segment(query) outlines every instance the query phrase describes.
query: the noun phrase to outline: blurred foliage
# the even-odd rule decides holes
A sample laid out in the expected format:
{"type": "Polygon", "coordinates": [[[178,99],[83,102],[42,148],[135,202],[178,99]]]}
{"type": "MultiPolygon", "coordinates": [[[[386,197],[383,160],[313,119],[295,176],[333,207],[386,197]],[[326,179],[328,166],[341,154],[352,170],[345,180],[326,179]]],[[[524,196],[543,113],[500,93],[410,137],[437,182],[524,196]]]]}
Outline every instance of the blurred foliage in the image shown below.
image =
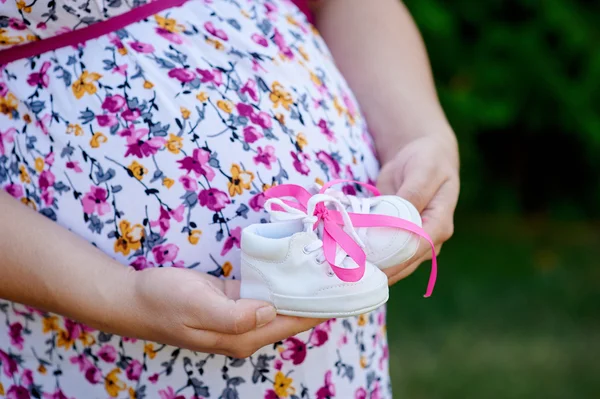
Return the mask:
{"type": "Polygon", "coordinates": [[[461,150],[463,183],[461,205],[463,209],[520,213],[529,212],[546,213],[556,217],[587,217],[600,215],[600,105],[600,2],[588,2],[581,0],[490,0],[482,3],[469,0],[405,0],[423,35],[430,55],[442,102],[459,139],[461,150]]]}

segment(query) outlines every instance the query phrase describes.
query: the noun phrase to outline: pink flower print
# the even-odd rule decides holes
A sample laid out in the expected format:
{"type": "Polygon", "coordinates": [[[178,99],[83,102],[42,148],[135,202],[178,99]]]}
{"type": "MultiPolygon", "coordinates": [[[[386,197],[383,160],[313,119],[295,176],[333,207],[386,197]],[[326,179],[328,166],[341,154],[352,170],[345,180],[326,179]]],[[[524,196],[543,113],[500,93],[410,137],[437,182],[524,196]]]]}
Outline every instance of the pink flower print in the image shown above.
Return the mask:
{"type": "Polygon", "coordinates": [[[184,68],[173,68],[168,72],[168,76],[176,79],[183,83],[191,82],[191,81],[195,79],[195,75],[194,72],[188,69],[184,68]]]}
{"type": "Polygon", "coordinates": [[[228,37],[226,33],[221,29],[219,29],[215,28],[215,27],[211,21],[209,21],[204,24],[204,28],[212,35],[224,41],[228,41],[228,37]]]}
{"type": "Polygon", "coordinates": [[[253,79],[249,79],[242,87],[239,93],[246,94],[251,97],[253,101],[258,101],[259,98],[257,92],[257,88],[256,83],[253,79]]]}
{"type": "Polygon", "coordinates": [[[105,110],[112,113],[118,113],[122,109],[126,102],[125,98],[123,96],[116,94],[118,95],[107,96],[104,100],[101,107],[105,110]]]}
{"type": "Polygon", "coordinates": [[[159,374],[158,373],[154,373],[156,374],[151,375],[148,379],[151,383],[156,384],[159,378],[159,374]]]}
{"type": "Polygon", "coordinates": [[[112,44],[118,49],[124,48],[124,46],[121,40],[118,35],[114,34],[115,33],[111,33],[108,35],[110,43],[112,44]]]}
{"type": "Polygon", "coordinates": [[[120,132],[119,135],[127,138],[127,149],[125,156],[133,155],[139,158],[148,157],[157,153],[158,150],[164,145],[165,141],[162,137],[154,137],[144,141],[142,138],[148,134],[149,130],[145,128],[136,129],[132,127],[133,128],[126,129],[120,132]]]}
{"type": "Polygon", "coordinates": [[[154,267],[154,263],[147,260],[147,258],[140,256],[141,257],[137,257],[130,265],[135,268],[134,269],[139,271],[142,270],[152,267],[154,267]]]}
{"type": "Polygon", "coordinates": [[[89,192],[83,196],[82,201],[83,209],[86,214],[91,214],[96,213],[101,216],[105,214],[110,211],[110,205],[106,201],[108,197],[108,193],[105,189],[100,187],[92,186],[89,192]]]}
{"type": "Polygon", "coordinates": [[[271,20],[275,20],[276,16],[276,11],[277,13],[278,7],[273,3],[269,2],[265,2],[264,5],[267,12],[266,11],[267,17],[271,20]]]}
{"type": "Polygon", "coordinates": [[[378,381],[375,381],[373,390],[371,392],[369,399],[382,399],[382,394],[380,385],[378,381]]]}
{"type": "Polygon", "coordinates": [[[277,161],[275,154],[275,149],[272,145],[267,145],[264,150],[259,145],[257,155],[254,156],[253,159],[256,165],[260,164],[260,163],[264,164],[267,169],[271,170],[272,166],[271,164],[277,161]]]}
{"type": "Polygon", "coordinates": [[[240,248],[241,236],[241,227],[239,226],[230,231],[230,235],[229,236],[226,240],[224,244],[223,248],[221,252],[221,256],[223,256],[227,254],[234,246],[238,248],[240,248]]]}
{"type": "Polygon", "coordinates": [[[254,113],[254,108],[250,105],[242,103],[238,103],[236,107],[238,112],[240,116],[247,117],[251,117],[254,113]]]}
{"type": "Polygon", "coordinates": [[[127,121],[131,122],[134,121],[140,117],[141,113],[139,109],[135,108],[136,109],[128,109],[121,113],[121,117],[127,121]]]}
{"type": "Polygon", "coordinates": [[[134,41],[129,43],[130,47],[135,51],[139,53],[143,53],[147,54],[149,53],[153,53],[155,50],[152,44],[143,43],[138,41],[134,41]]]}
{"type": "Polygon", "coordinates": [[[252,209],[257,212],[261,211],[263,208],[266,201],[265,195],[262,192],[255,195],[250,199],[249,204],[252,209]]]}
{"type": "Polygon", "coordinates": [[[55,158],[54,152],[50,152],[45,158],[45,163],[48,165],[52,166],[54,162],[55,158]]]}
{"type": "Polygon", "coordinates": [[[267,47],[268,46],[268,42],[266,38],[263,36],[257,33],[254,33],[251,37],[252,40],[263,47],[267,47]]]}
{"type": "Polygon", "coordinates": [[[165,29],[158,27],[156,30],[157,34],[169,41],[176,44],[182,44],[183,42],[182,38],[177,34],[169,31],[165,29]]]}
{"type": "Polygon", "coordinates": [[[201,206],[204,206],[211,210],[211,211],[218,212],[225,208],[231,201],[229,197],[226,193],[215,188],[211,188],[209,189],[205,189],[201,191],[198,196],[199,202],[201,206]]]}
{"type": "Polygon", "coordinates": [[[384,345],[382,355],[379,360],[379,369],[383,371],[386,367],[385,368],[388,358],[389,360],[389,349],[388,345],[384,345]]]}
{"type": "Polygon", "coordinates": [[[185,209],[185,206],[181,203],[178,207],[169,211],[169,214],[172,218],[178,222],[182,222],[183,220],[184,213],[185,209]]]}
{"type": "Polygon", "coordinates": [[[104,127],[111,127],[117,124],[118,120],[116,116],[114,115],[108,114],[104,114],[106,115],[96,115],[97,123],[98,121],[99,126],[104,127]]]}
{"type": "Polygon", "coordinates": [[[290,337],[285,340],[284,344],[286,348],[281,354],[282,359],[287,360],[292,360],[293,365],[299,365],[305,360],[307,352],[305,343],[297,338],[295,337],[290,337]]]}
{"type": "Polygon", "coordinates": [[[310,344],[316,347],[322,346],[328,339],[328,332],[324,330],[326,329],[320,328],[322,326],[317,326],[312,332],[310,338],[310,344]]]}
{"type": "Polygon", "coordinates": [[[206,70],[197,68],[196,71],[200,76],[200,79],[202,83],[211,83],[211,82],[217,86],[218,86],[222,84],[222,73],[220,70],[216,69],[208,70],[207,68],[206,70]]]}
{"type": "Polygon", "coordinates": [[[252,60],[252,70],[255,72],[267,72],[267,71],[257,60],[253,59],[252,60]]]}
{"type": "Polygon", "coordinates": [[[49,134],[48,127],[51,123],[52,119],[50,114],[45,114],[43,117],[38,119],[35,123],[36,126],[41,129],[44,134],[47,135],[49,134]]]}
{"type": "Polygon", "coordinates": [[[128,379],[132,381],[136,381],[140,378],[142,371],[142,365],[139,361],[134,359],[129,364],[126,369],[126,374],[128,379]]]}
{"type": "Polygon", "coordinates": [[[45,393],[43,397],[45,399],[70,399],[60,390],[62,389],[58,388],[57,389],[54,393],[50,394],[49,393],[45,393]]]}
{"type": "Polygon", "coordinates": [[[156,261],[158,265],[163,265],[169,262],[173,262],[178,254],[179,248],[174,244],[163,244],[165,245],[160,245],[153,248],[152,252],[156,261]]]}
{"type": "Polygon", "coordinates": [[[2,97],[6,97],[7,93],[8,93],[8,89],[7,85],[3,82],[0,82],[0,96],[2,97]]]}
{"type": "MultiPolygon", "coordinates": [[[[78,339],[84,330],[83,326],[80,324],[70,319],[66,318],[65,319],[65,329],[68,335],[68,337],[74,340],[78,339]]],[[[88,329],[85,330],[88,331],[88,329]]]]}
{"type": "Polygon", "coordinates": [[[46,72],[52,64],[48,61],[45,61],[42,66],[39,72],[34,72],[29,75],[27,82],[30,86],[41,87],[47,88],[49,85],[49,77],[46,72]]]}
{"type": "Polygon", "coordinates": [[[194,172],[197,177],[201,176],[205,176],[211,182],[215,176],[215,172],[208,164],[210,157],[210,153],[205,150],[197,148],[193,150],[192,156],[186,156],[183,160],[176,161],[181,164],[180,169],[185,169],[187,173],[194,172]]]}
{"type": "Polygon", "coordinates": [[[318,125],[321,131],[321,133],[325,135],[329,141],[334,142],[336,142],[335,135],[334,137],[334,133],[330,128],[329,130],[328,123],[324,119],[320,119],[317,125],[318,125]]]}
{"type": "Polygon", "coordinates": [[[331,155],[323,151],[318,151],[316,154],[317,159],[326,165],[329,171],[334,179],[340,179],[340,173],[341,169],[338,161],[334,159],[331,155]]]}
{"type": "Polygon", "coordinates": [[[112,345],[106,344],[105,345],[101,347],[97,354],[99,358],[103,360],[108,363],[111,363],[115,362],[117,355],[117,351],[112,345]]]}
{"type": "Polygon", "coordinates": [[[342,192],[347,195],[351,195],[356,196],[357,194],[357,192],[354,186],[352,185],[344,185],[342,188],[342,192]]]}
{"type": "Polygon", "coordinates": [[[21,31],[27,29],[27,25],[25,24],[23,20],[15,18],[9,18],[9,27],[15,30],[17,30],[21,31]]]}
{"type": "Polygon", "coordinates": [[[113,73],[117,73],[123,76],[125,76],[127,71],[128,65],[126,64],[122,64],[114,67],[112,70],[113,73]]]}
{"type": "Polygon", "coordinates": [[[124,337],[123,338],[123,342],[129,342],[133,343],[137,342],[137,339],[136,338],[124,337]]]}
{"type": "Polygon", "coordinates": [[[360,387],[355,393],[354,399],[367,399],[367,394],[366,390],[362,387],[360,387]]]}
{"type": "Polygon", "coordinates": [[[6,394],[6,399],[30,399],[31,397],[29,391],[25,388],[26,387],[13,385],[9,389],[6,394]]]}
{"type": "Polygon", "coordinates": [[[266,391],[265,394],[264,399],[279,399],[279,398],[275,392],[275,391],[271,389],[271,390],[266,391]]]}
{"type": "Polygon", "coordinates": [[[378,325],[381,326],[385,325],[386,319],[385,321],[386,316],[384,311],[382,311],[378,313],[377,318],[378,325]]]}
{"type": "Polygon", "coordinates": [[[10,378],[17,372],[18,368],[18,366],[15,360],[5,352],[1,350],[0,351],[0,360],[2,364],[2,368],[5,375],[10,378]]]}
{"type": "Polygon", "coordinates": [[[14,141],[14,136],[16,132],[16,128],[10,128],[3,132],[0,129],[0,155],[2,155],[6,154],[6,150],[5,143],[13,143],[14,141]]]}
{"type": "Polygon", "coordinates": [[[324,384],[317,392],[316,395],[316,399],[327,399],[331,398],[335,396],[335,387],[332,382],[331,379],[332,373],[331,371],[327,371],[325,375],[324,384]]]}
{"type": "Polygon", "coordinates": [[[346,165],[345,171],[346,173],[346,178],[350,180],[356,180],[354,173],[350,165],[346,165]]]}
{"type": "Polygon", "coordinates": [[[43,190],[42,193],[41,197],[46,206],[49,206],[53,204],[54,200],[54,196],[52,190],[43,190]]]}
{"type": "Polygon", "coordinates": [[[283,362],[279,359],[276,359],[274,362],[274,368],[277,370],[281,370],[283,366],[283,362]]]}
{"type": "Polygon", "coordinates": [[[4,190],[9,194],[15,198],[18,199],[22,197],[24,193],[23,187],[19,184],[15,183],[13,183],[4,187],[4,190]]]}
{"type": "Polygon", "coordinates": [[[26,387],[30,387],[33,383],[33,374],[31,370],[27,369],[25,369],[22,374],[21,379],[21,384],[26,387]]]}
{"type": "Polygon", "coordinates": [[[194,192],[198,189],[198,185],[195,179],[193,179],[187,175],[182,175],[179,179],[183,186],[186,191],[194,191],[194,192]]]}
{"type": "Polygon", "coordinates": [[[36,25],[37,29],[42,30],[46,30],[47,28],[47,27],[46,23],[42,22],[40,22],[36,25]]]}
{"type": "Polygon", "coordinates": [[[279,31],[275,27],[274,32],[273,39],[275,43],[278,47],[281,53],[285,56],[290,59],[293,59],[293,54],[290,48],[287,44],[284,37],[283,37],[279,31]]]}
{"type": "Polygon", "coordinates": [[[310,169],[306,163],[306,161],[310,159],[309,158],[308,154],[302,153],[303,152],[297,153],[296,153],[292,151],[290,153],[294,159],[293,165],[297,172],[301,173],[303,175],[308,175],[310,171],[310,169]]]}
{"type": "Polygon", "coordinates": [[[150,224],[151,227],[160,227],[161,235],[162,236],[164,236],[168,231],[170,227],[170,219],[171,217],[169,211],[162,207],[160,209],[159,219],[155,221],[151,221],[150,224]]]}
{"type": "Polygon", "coordinates": [[[172,387],[167,387],[166,389],[162,390],[159,391],[160,399],[184,399],[186,398],[182,395],[177,395],[177,394],[172,387]]]}
{"type": "Polygon", "coordinates": [[[96,384],[100,382],[103,378],[101,372],[97,367],[93,366],[89,368],[86,370],[85,375],[86,380],[92,384],[96,384]]]}
{"type": "Polygon", "coordinates": [[[24,340],[22,336],[22,332],[23,328],[22,324],[18,322],[15,322],[9,326],[9,333],[11,344],[20,350],[24,349],[23,348],[23,344],[24,340]]]}
{"type": "Polygon", "coordinates": [[[253,126],[246,126],[243,130],[244,136],[244,140],[249,144],[250,144],[265,136],[260,132],[253,126]]]}
{"type": "Polygon", "coordinates": [[[79,162],[77,161],[69,161],[66,163],[66,167],[69,169],[73,169],[76,173],[81,173],[82,171],[81,167],[79,166],[79,162]]]}
{"type": "Polygon", "coordinates": [[[265,129],[269,129],[272,125],[272,121],[270,116],[266,112],[262,111],[257,114],[252,114],[250,117],[251,121],[265,129]]]}
{"type": "Polygon", "coordinates": [[[84,353],[80,354],[72,357],[70,359],[71,364],[78,365],[79,367],[80,372],[85,372],[90,368],[94,366],[84,353]]]}
{"type": "Polygon", "coordinates": [[[55,177],[53,173],[49,170],[45,170],[40,174],[38,183],[40,188],[42,191],[46,190],[54,185],[55,181],[55,177]]]}
{"type": "Polygon", "coordinates": [[[356,115],[357,111],[356,106],[347,93],[344,93],[342,97],[344,103],[350,115],[354,117],[356,115]]]}

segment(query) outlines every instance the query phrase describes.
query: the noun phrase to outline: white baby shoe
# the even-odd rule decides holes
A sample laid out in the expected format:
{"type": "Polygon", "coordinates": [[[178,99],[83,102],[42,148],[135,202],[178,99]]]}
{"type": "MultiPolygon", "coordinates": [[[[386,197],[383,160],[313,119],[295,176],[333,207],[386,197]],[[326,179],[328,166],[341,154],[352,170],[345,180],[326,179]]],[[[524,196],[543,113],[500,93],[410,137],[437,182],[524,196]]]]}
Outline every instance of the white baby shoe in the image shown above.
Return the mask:
{"type": "MultiPolygon", "coordinates": [[[[247,227],[242,231],[241,248],[241,297],[264,300],[274,304],[279,314],[304,317],[335,318],[354,316],[376,309],[387,301],[389,294],[387,276],[371,263],[366,260],[363,272],[351,281],[345,277],[344,269],[355,276],[360,266],[343,251],[337,248],[335,262],[337,266],[332,266],[326,261],[321,237],[322,229],[313,230],[318,218],[314,215],[317,203],[333,203],[344,213],[342,204],[334,198],[320,194],[310,199],[307,212],[301,217],[297,210],[295,219],[275,223],[255,224],[247,227]]],[[[269,211],[274,203],[283,208],[287,207],[280,199],[271,199],[264,205],[269,211]]],[[[350,230],[354,233],[352,226],[345,226],[350,230]]]]}

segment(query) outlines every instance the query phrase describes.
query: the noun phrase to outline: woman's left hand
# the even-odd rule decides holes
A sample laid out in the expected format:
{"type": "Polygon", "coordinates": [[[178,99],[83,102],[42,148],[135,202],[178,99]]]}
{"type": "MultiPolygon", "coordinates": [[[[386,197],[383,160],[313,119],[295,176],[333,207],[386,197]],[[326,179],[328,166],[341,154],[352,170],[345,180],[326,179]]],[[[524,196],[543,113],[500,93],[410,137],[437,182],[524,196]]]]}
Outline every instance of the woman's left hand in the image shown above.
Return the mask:
{"type": "MultiPolygon", "coordinates": [[[[454,213],[458,199],[459,191],[459,165],[457,144],[453,133],[418,137],[404,144],[396,155],[383,165],[377,183],[378,187],[383,194],[395,194],[413,203],[421,214],[424,229],[430,236],[436,246],[436,255],[440,251],[442,244],[452,236],[454,229],[454,213]]],[[[431,250],[429,244],[422,239],[418,251],[408,262],[385,270],[389,280],[390,285],[408,276],[423,262],[431,258],[431,250]]]]}

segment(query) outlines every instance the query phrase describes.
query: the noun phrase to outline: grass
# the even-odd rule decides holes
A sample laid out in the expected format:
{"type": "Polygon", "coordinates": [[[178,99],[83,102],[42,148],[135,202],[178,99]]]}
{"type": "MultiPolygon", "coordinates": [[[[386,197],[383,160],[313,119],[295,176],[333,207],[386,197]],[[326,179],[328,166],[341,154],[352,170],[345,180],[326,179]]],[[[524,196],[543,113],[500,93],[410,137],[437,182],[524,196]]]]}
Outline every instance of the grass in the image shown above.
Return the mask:
{"type": "Polygon", "coordinates": [[[412,399],[461,398],[509,399],[516,398],[597,398],[600,392],[600,225],[513,219],[496,217],[463,217],[458,219],[455,236],[445,247],[439,260],[440,270],[437,287],[432,298],[422,299],[428,275],[427,264],[423,266],[416,275],[395,285],[392,290],[388,311],[391,372],[395,397],[412,399]]]}

